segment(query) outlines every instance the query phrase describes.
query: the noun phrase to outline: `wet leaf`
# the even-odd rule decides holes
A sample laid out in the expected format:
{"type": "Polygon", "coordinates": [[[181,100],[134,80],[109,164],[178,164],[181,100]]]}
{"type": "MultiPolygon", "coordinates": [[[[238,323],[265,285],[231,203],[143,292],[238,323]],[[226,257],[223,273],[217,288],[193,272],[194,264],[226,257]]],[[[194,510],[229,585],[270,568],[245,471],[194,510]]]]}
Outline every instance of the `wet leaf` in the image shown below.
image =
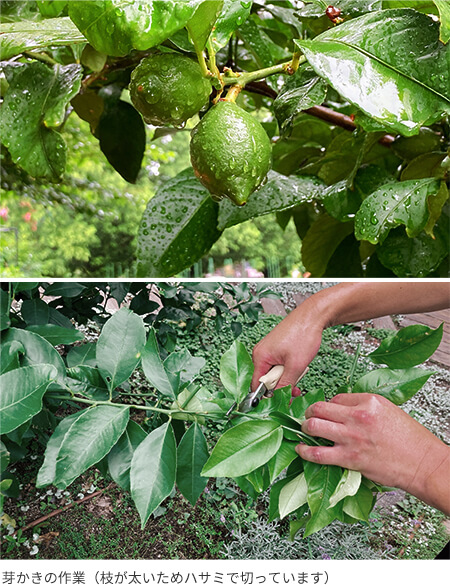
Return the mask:
{"type": "Polygon", "coordinates": [[[374,244],[384,241],[391,229],[401,224],[406,225],[406,231],[409,237],[415,237],[426,227],[429,217],[428,198],[438,193],[441,187],[441,182],[433,178],[407,181],[385,185],[365,199],[355,218],[355,234],[358,240],[366,240],[374,244]]]}
{"type": "Polygon", "coordinates": [[[293,76],[289,77],[287,81],[275,100],[273,106],[276,117],[282,132],[286,132],[291,125],[295,117],[307,109],[313,106],[322,104],[325,100],[328,86],[326,82],[311,69],[313,68],[306,66],[301,66],[293,76]]]}
{"type": "Polygon", "coordinates": [[[50,46],[62,46],[76,44],[86,43],[86,39],[71,21],[68,17],[38,21],[27,20],[10,23],[0,23],[0,47],[1,59],[5,61],[24,52],[33,51],[37,49],[45,49],[50,46]]]}
{"type": "Polygon", "coordinates": [[[57,128],[63,124],[68,103],[79,92],[81,81],[81,67],[75,64],[64,66],[56,65],[52,68],[38,62],[6,66],[5,71],[10,84],[2,105],[0,120],[0,129],[3,144],[7,146],[14,162],[34,177],[44,177],[54,180],[59,179],[64,172],[66,160],[66,144],[57,128]]]}
{"type": "Polygon", "coordinates": [[[222,201],[220,205],[219,220],[219,229],[224,229],[262,215],[291,208],[303,203],[312,201],[323,192],[325,185],[316,177],[285,176],[271,170],[268,175],[268,182],[251,196],[244,207],[238,207],[228,200],[222,201]]]}
{"type": "Polygon", "coordinates": [[[439,23],[424,14],[408,9],[376,11],[346,22],[323,33],[310,41],[296,41],[317,74],[325,78],[341,95],[383,126],[406,136],[417,134],[421,126],[437,121],[444,113],[450,112],[450,100],[448,96],[449,78],[448,58],[450,47],[439,42],[439,23]]]}
{"type": "Polygon", "coordinates": [[[246,0],[238,3],[236,0],[224,0],[224,5],[221,14],[218,18],[212,38],[213,47],[216,52],[225,46],[226,46],[234,32],[244,23],[250,14],[253,3],[253,0],[246,0]]]}
{"type": "Polygon", "coordinates": [[[167,181],[150,201],[143,216],[139,231],[138,242],[138,262],[137,273],[139,277],[165,277],[174,276],[203,257],[222,234],[217,227],[218,205],[213,201],[208,191],[196,179],[192,169],[187,169],[174,178],[167,181]]]}
{"type": "Polygon", "coordinates": [[[101,53],[114,56],[124,56],[128,54],[134,49],[143,51],[156,46],[184,27],[193,15],[201,0],[141,0],[137,1],[121,0],[72,0],[69,5],[69,16],[95,49],[101,53]]]}

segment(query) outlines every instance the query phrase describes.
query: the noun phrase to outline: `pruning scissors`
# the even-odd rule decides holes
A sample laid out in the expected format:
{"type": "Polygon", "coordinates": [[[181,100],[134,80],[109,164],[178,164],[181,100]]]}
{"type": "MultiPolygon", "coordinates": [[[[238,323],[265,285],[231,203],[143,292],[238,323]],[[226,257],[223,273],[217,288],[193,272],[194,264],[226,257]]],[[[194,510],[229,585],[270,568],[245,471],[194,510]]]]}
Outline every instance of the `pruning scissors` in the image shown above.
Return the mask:
{"type": "MultiPolygon", "coordinates": [[[[276,365],[259,379],[259,384],[254,391],[250,391],[244,399],[239,405],[235,402],[228,411],[226,415],[228,418],[238,405],[238,411],[242,413],[247,413],[257,406],[262,398],[264,397],[268,398],[272,396],[275,389],[284,372],[284,365],[276,365]]],[[[297,384],[306,373],[309,370],[306,368],[297,381],[297,384]]]]}

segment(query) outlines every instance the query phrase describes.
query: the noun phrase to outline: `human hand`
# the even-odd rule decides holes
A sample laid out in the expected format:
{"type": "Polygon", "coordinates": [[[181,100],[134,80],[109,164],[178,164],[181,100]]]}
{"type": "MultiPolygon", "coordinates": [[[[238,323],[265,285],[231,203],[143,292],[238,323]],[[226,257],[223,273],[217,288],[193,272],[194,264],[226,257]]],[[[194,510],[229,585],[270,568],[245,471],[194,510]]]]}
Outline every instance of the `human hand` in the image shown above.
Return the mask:
{"type": "Polygon", "coordinates": [[[305,460],[327,465],[334,465],[359,471],[370,480],[385,485],[400,488],[449,514],[450,510],[450,448],[429,431],[400,408],[383,397],[373,394],[339,394],[332,398],[330,402],[318,402],[309,407],[305,413],[306,419],[302,426],[303,431],[309,435],[321,437],[332,441],[335,445],[321,447],[302,445],[296,447],[298,454],[305,460]]]}
{"type": "Polygon", "coordinates": [[[299,391],[295,385],[315,356],[320,347],[324,323],[309,304],[305,302],[291,313],[254,347],[253,352],[254,372],[252,380],[252,390],[257,387],[260,377],[265,374],[275,365],[284,365],[284,372],[278,383],[277,387],[292,386],[294,396],[298,395],[299,391]]]}

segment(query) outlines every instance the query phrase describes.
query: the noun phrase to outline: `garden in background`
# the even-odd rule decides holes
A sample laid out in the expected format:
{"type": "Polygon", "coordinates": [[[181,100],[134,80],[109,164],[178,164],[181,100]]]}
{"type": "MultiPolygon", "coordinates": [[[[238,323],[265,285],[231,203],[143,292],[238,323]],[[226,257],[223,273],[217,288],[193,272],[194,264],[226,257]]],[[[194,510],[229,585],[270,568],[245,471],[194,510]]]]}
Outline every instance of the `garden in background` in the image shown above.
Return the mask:
{"type": "Polygon", "coordinates": [[[333,283],[220,283],[208,282],[150,283],[115,282],[107,283],[66,282],[44,283],[5,282],[1,289],[2,356],[1,447],[2,558],[57,559],[143,558],[360,559],[433,559],[450,539],[444,515],[413,497],[343,469],[308,469],[292,449],[299,440],[315,440],[301,432],[300,422],[307,405],[342,392],[376,391],[396,403],[448,444],[450,368],[433,357],[442,339],[442,324],[434,328],[421,325],[402,326],[403,316],[393,316],[396,329],[379,329],[373,321],[327,328],[319,352],[299,385],[303,396],[290,401],[290,388],[280,389],[247,414],[238,412],[233,405],[247,396],[252,370],[250,354],[254,345],[282,319],[266,311],[275,302],[288,312],[310,294],[333,283]],[[328,503],[317,508],[315,499],[328,503]]]}
{"type": "Polygon", "coordinates": [[[315,277],[444,277],[448,276],[449,220],[448,188],[450,7],[446,0],[334,0],[247,0],[145,0],[128,3],[121,0],[3,0],[0,18],[0,108],[2,201],[0,211],[1,274],[5,277],[129,277],[156,278],[212,275],[281,277],[306,274],[315,277]]]}

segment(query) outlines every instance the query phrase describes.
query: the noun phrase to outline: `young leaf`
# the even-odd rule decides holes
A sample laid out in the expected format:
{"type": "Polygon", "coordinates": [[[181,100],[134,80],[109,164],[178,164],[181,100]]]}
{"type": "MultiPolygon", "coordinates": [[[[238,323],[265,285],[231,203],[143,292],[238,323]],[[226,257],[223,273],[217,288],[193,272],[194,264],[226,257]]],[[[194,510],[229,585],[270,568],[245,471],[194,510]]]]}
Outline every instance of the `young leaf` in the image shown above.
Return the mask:
{"type": "Polygon", "coordinates": [[[8,450],[2,441],[0,441],[0,474],[2,474],[6,469],[10,461],[10,454],[8,450]]]}
{"type": "Polygon", "coordinates": [[[176,396],[176,390],[180,381],[176,374],[171,372],[166,369],[160,357],[155,330],[152,328],[149,333],[148,338],[142,353],[142,365],[144,373],[150,384],[158,390],[163,395],[175,400],[176,396]]]}
{"type": "Polygon", "coordinates": [[[13,340],[9,342],[3,342],[0,346],[0,374],[1,374],[19,367],[19,355],[24,353],[24,348],[22,344],[18,341],[13,340]]]}
{"type": "Polygon", "coordinates": [[[58,381],[64,380],[66,373],[66,369],[63,361],[57,350],[46,340],[37,334],[24,329],[11,328],[3,335],[2,343],[16,341],[22,344],[26,354],[21,358],[21,365],[25,366],[41,364],[51,364],[56,368],[58,381]]]}
{"type": "Polygon", "coordinates": [[[42,409],[42,398],[51,382],[55,380],[57,375],[57,371],[55,367],[49,364],[41,364],[18,368],[4,373],[0,377],[0,386],[2,389],[0,395],[1,433],[6,434],[12,431],[30,419],[42,409]]]}
{"type": "Polygon", "coordinates": [[[270,481],[273,482],[284,469],[290,465],[290,463],[298,457],[298,455],[295,449],[296,444],[290,441],[283,441],[281,444],[279,449],[275,455],[269,460],[267,464],[269,472],[270,477],[270,481]]]}
{"type": "Polygon", "coordinates": [[[357,492],[353,495],[348,495],[343,502],[343,512],[352,518],[362,521],[368,522],[370,513],[376,500],[371,490],[362,482],[357,492]]]}
{"type": "Polygon", "coordinates": [[[340,503],[329,509],[329,502],[330,498],[335,491],[342,477],[343,471],[340,467],[325,465],[321,465],[304,460],[304,467],[305,477],[308,487],[307,501],[311,512],[311,517],[306,526],[304,537],[309,536],[326,526],[339,517],[342,512],[342,504],[340,503]]]}
{"type": "Polygon", "coordinates": [[[81,394],[88,398],[99,401],[107,401],[109,397],[108,387],[99,370],[94,367],[83,365],[82,365],[67,369],[68,378],[67,376],[66,383],[73,392],[81,394]]]}
{"type": "Polygon", "coordinates": [[[257,420],[242,423],[228,430],[220,437],[202,471],[203,476],[239,477],[250,473],[271,459],[279,449],[283,436],[282,428],[274,421],[257,420]]]}
{"type": "Polygon", "coordinates": [[[231,347],[222,355],[220,362],[220,378],[227,393],[233,397],[238,404],[239,404],[249,391],[254,368],[252,360],[243,342],[235,341],[231,347]]]}
{"type": "Polygon", "coordinates": [[[308,488],[304,472],[303,472],[283,486],[280,492],[279,499],[279,508],[280,518],[282,519],[289,514],[304,505],[307,501],[308,488]]]}
{"type": "Polygon", "coordinates": [[[57,454],[55,469],[54,485],[60,489],[64,489],[89,468],[105,457],[123,434],[129,420],[129,409],[116,406],[102,405],[84,410],[80,416],[76,419],[65,434],[57,454]]]}
{"type": "Polygon", "coordinates": [[[395,336],[389,337],[382,341],[378,348],[369,354],[370,359],[377,364],[384,364],[391,368],[396,369],[409,368],[417,365],[423,362],[433,355],[442,340],[443,332],[443,322],[439,327],[434,330],[424,325],[412,325],[400,330],[395,336]]]}
{"type": "Polygon", "coordinates": [[[441,187],[441,181],[433,178],[414,180],[385,185],[365,199],[355,217],[355,236],[360,240],[367,240],[373,244],[382,243],[391,229],[401,224],[405,225],[408,236],[412,238],[418,235],[426,226],[429,218],[428,199],[438,193],[441,187]]]}
{"type": "Polygon", "coordinates": [[[165,423],[150,433],[147,437],[137,448],[132,459],[130,472],[131,488],[131,494],[140,516],[143,529],[149,517],[165,498],[169,496],[175,484],[177,459],[175,437],[172,427],[169,423],[165,423]]]}
{"type": "Polygon", "coordinates": [[[138,263],[137,272],[139,277],[169,277],[177,274],[202,258],[220,236],[221,232],[217,228],[218,205],[212,199],[209,193],[195,177],[192,169],[187,169],[174,178],[166,182],[149,202],[143,216],[138,235],[138,263]]]}
{"type": "Polygon", "coordinates": [[[66,143],[57,129],[63,124],[67,103],[79,92],[82,73],[80,65],[72,64],[64,66],[55,65],[53,69],[42,63],[35,62],[5,67],[5,73],[10,84],[2,105],[2,114],[0,118],[0,129],[3,144],[8,147],[12,159],[33,177],[44,177],[57,181],[64,173],[66,158],[66,143]]]}
{"type": "Polygon", "coordinates": [[[192,356],[188,349],[184,348],[180,351],[170,353],[164,362],[164,367],[166,371],[176,375],[179,381],[179,384],[176,392],[187,383],[192,381],[199,373],[206,363],[205,359],[201,357],[196,357],[192,356]]]}
{"type": "Polygon", "coordinates": [[[54,483],[55,479],[56,464],[59,452],[66,435],[74,423],[84,411],[82,410],[62,419],[54,431],[47,443],[44,460],[43,464],[39,470],[36,482],[36,487],[41,488],[54,483]]]}
{"type": "Polygon", "coordinates": [[[234,0],[224,0],[224,5],[220,16],[217,21],[212,39],[213,47],[216,52],[226,46],[234,32],[243,24],[250,14],[253,4],[253,0],[238,2],[234,0]]]}
{"type": "Polygon", "coordinates": [[[337,486],[334,492],[329,500],[329,508],[333,507],[339,502],[348,496],[352,496],[356,494],[360,488],[362,477],[360,472],[347,469],[345,469],[340,481],[337,486]]]}
{"type": "Polygon", "coordinates": [[[206,486],[208,479],[201,476],[200,473],[209,456],[206,440],[200,426],[195,422],[186,432],[178,445],[177,454],[177,464],[176,483],[180,491],[187,500],[193,505],[195,504],[206,486]]]}
{"type": "Polygon", "coordinates": [[[146,341],[144,324],[141,318],[128,309],[124,307],[118,311],[105,323],[99,337],[96,348],[96,356],[99,369],[110,389],[114,389],[129,378],[139,362],[146,341]]]}
{"type": "Polygon", "coordinates": [[[321,401],[325,401],[324,391],[320,388],[309,390],[306,394],[294,398],[291,403],[290,408],[292,414],[295,418],[300,419],[304,418],[306,409],[310,406],[316,402],[321,401]]]}
{"type": "Polygon", "coordinates": [[[186,27],[189,31],[189,35],[198,53],[204,50],[212,30],[220,14],[224,4],[224,0],[209,0],[207,1],[203,1],[197,9],[194,15],[188,22],[186,27]]]}
{"type": "Polygon", "coordinates": [[[66,357],[67,365],[70,368],[76,366],[85,366],[96,367],[96,343],[89,342],[79,346],[72,347],[68,352],[66,357]]]}
{"type": "Polygon", "coordinates": [[[130,491],[130,472],[131,462],[135,451],[139,445],[147,436],[147,434],[140,425],[133,421],[129,420],[125,431],[111,450],[107,456],[108,466],[108,471],[115,482],[124,490],[130,491]]]}
{"type": "Polygon", "coordinates": [[[441,22],[440,31],[440,39],[445,45],[450,39],[450,5],[447,0],[433,0],[438,9],[440,17],[441,22]]]}
{"type": "Polygon", "coordinates": [[[265,464],[250,473],[245,476],[248,482],[252,485],[254,489],[256,494],[260,494],[267,490],[270,485],[270,479],[267,464],[265,464]]]}
{"type": "Polygon", "coordinates": [[[450,111],[450,100],[448,96],[449,77],[448,58],[450,47],[439,42],[439,24],[426,15],[409,9],[381,10],[350,20],[319,35],[312,40],[295,41],[317,73],[324,78],[347,100],[355,105],[378,123],[395,132],[408,136],[418,133],[420,127],[438,120],[442,114],[450,111]],[[413,103],[409,96],[414,96],[413,103]],[[391,99],[386,98],[388,92],[391,99]]]}
{"type": "Polygon", "coordinates": [[[84,339],[84,334],[80,331],[76,329],[70,329],[49,323],[42,325],[32,325],[28,326],[27,330],[39,335],[45,339],[54,346],[61,344],[66,344],[68,345],[84,339]]]}
{"type": "Polygon", "coordinates": [[[417,368],[411,368],[399,370],[392,370],[383,368],[368,373],[358,379],[352,390],[353,393],[372,393],[380,395],[386,398],[395,404],[400,405],[410,399],[418,392],[433,373],[417,368]]]}
{"type": "Polygon", "coordinates": [[[305,110],[314,106],[322,104],[325,100],[328,87],[325,81],[320,77],[309,66],[299,68],[295,75],[289,77],[274,102],[274,112],[283,134],[287,131],[292,124],[294,118],[305,110]]]}

